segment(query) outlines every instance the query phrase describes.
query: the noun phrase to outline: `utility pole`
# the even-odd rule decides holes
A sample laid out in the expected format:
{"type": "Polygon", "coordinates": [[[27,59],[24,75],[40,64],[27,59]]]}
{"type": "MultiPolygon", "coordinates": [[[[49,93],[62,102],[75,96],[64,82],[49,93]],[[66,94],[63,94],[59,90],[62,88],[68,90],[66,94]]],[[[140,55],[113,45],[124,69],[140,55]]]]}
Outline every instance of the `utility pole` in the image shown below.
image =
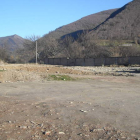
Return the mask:
{"type": "Polygon", "coordinates": [[[37,40],[36,43],[36,65],[37,63],[37,59],[38,55],[37,50],[37,40]]]}

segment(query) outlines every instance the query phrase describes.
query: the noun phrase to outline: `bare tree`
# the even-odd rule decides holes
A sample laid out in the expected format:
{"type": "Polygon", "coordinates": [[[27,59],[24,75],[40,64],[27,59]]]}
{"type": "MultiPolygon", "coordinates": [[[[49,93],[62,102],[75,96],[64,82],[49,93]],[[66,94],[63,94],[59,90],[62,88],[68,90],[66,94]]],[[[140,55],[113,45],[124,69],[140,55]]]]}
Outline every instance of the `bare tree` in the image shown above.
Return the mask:
{"type": "Polygon", "coordinates": [[[66,36],[60,43],[63,48],[63,53],[65,53],[65,56],[71,58],[72,58],[73,52],[72,43],[74,42],[74,38],[73,38],[70,36],[66,36]]]}
{"type": "Polygon", "coordinates": [[[0,59],[5,61],[9,62],[10,57],[6,49],[7,48],[1,47],[0,50],[0,59]]]}
{"type": "Polygon", "coordinates": [[[44,58],[49,57],[53,57],[57,56],[57,54],[61,52],[61,49],[59,45],[58,46],[58,41],[55,39],[51,37],[44,37],[40,39],[39,39],[38,43],[40,50],[40,58],[43,62],[44,58]]]}
{"type": "Polygon", "coordinates": [[[26,38],[23,44],[24,48],[22,49],[18,49],[16,52],[16,57],[17,55],[16,61],[20,63],[28,63],[31,59],[32,61],[33,62],[36,55],[36,40],[39,40],[40,37],[35,35],[33,35],[26,37],[26,38]]]}

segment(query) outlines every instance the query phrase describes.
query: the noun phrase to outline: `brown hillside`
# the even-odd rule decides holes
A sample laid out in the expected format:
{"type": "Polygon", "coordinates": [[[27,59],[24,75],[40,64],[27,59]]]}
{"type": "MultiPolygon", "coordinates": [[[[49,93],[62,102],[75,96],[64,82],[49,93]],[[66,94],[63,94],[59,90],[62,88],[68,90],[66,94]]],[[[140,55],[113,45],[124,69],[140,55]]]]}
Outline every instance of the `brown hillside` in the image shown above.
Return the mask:
{"type": "Polygon", "coordinates": [[[89,33],[90,38],[91,36],[96,38],[103,39],[124,39],[128,40],[129,39],[133,39],[138,36],[140,35],[140,0],[133,0],[133,1],[129,3],[123,7],[118,10],[118,13],[114,12],[115,15],[114,16],[109,18],[104,22],[96,28],[89,33]],[[119,11],[120,9],[120,13],[119,11]]]}
{"type": "Polygon", "coordinates": [[[90,29],[94,28],[98,25],[100,24],[107,18],[115,11],[117,10],[115,9],[111,9],[113,10],[108,10],[104,11],[94,14],[81,18],[81,19],[69,24],[56,29],[57,30],[53,31],[50,33],[46,35],[45,36],[45,37],[50,36],[48,37],[53,37],[57,39],[64,35],[80,30],[90,29]]]}
{"type": "Polygon", "coordinates": [[[24,40],[23,38],[17,35],[11,35],[13,36],[1,37],[0,38],[0,48],[4,48],[8,50],[13,51],[16,49],[21,48],[23,48],[23,44],[24,40]]]}

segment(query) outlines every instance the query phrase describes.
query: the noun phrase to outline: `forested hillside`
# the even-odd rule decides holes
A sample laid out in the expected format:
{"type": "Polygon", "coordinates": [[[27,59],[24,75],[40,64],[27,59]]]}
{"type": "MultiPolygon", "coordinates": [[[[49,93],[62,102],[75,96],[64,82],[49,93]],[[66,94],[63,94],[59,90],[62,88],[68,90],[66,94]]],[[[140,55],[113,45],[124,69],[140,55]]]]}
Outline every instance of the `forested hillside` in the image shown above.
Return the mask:
{"type": "Polygon", "coordinates": [[[17,51],[15,50],[23,49],[24,47],[24,41],[26,40],[21,37],[17,35],[10,35],[12,36],[0,37],[0,59],[10,62],[14,60],[16,57],[15,52],[17,51]]]}
{"type": "Polygon", "coordinates": [[[112,10],[108,10],[104,11],[94,14],[89,15],[78,20],[74,22],[64,26],[60,27],[46,35],[44,36],[47,37],[52,37],[56,39],[58,39],[62,36],[76,31],[81,30],[90,29],[94,28],[101,23],[107,18],[115,11],[118,9],[110,9],[112,10]]]}
{"type": "Polygon", "coordinates": [[[105,20],[105,22],[104,22],[89,33],[90,36],[101,39],[119,39],[130,40],[138,37],[139,35],[140,37],[140,0],[134,0],[134,1],[127,4],[123,7],[114,12],[110,17],[105,20]]]}

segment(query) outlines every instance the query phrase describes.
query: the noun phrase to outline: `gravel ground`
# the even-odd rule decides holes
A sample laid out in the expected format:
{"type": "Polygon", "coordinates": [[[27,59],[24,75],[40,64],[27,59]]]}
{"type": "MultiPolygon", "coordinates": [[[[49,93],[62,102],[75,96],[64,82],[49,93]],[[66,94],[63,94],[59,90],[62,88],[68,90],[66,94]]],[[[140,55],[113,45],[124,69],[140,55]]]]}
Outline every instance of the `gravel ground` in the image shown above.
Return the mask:
{"type": "Polygon", "coordinates": [[[110,67],[81,67],[75,66],[77,67],[70,67],[69,69],[73,68],[71,69],[76,70],[81,70],[87,72],[91,72],[95,74],[96,75],[106,75],[121,76],[134,76],[140,74],[140,67],[122,67],[124,66],[118,67],[112,67],[114,66],[110,67]]]}
{"type": "Polygon", "coordinates": [[[139,67],[63,67],[54,66],[18,65],[2,65],[0,68],[1,69],[0,76],[1,83],[0,84],[0,140],[51,140],[140,140],[140,91],[140,82],[139,67]],[[42,79],[42,75],[46,75],[51,74],[66,74],[72,76],[76,76],[81,78],[75,81],[50,81],[42,79]],[[115,76],[111,73],[117,73],[117,71],[123,75],[115,76]]]}

